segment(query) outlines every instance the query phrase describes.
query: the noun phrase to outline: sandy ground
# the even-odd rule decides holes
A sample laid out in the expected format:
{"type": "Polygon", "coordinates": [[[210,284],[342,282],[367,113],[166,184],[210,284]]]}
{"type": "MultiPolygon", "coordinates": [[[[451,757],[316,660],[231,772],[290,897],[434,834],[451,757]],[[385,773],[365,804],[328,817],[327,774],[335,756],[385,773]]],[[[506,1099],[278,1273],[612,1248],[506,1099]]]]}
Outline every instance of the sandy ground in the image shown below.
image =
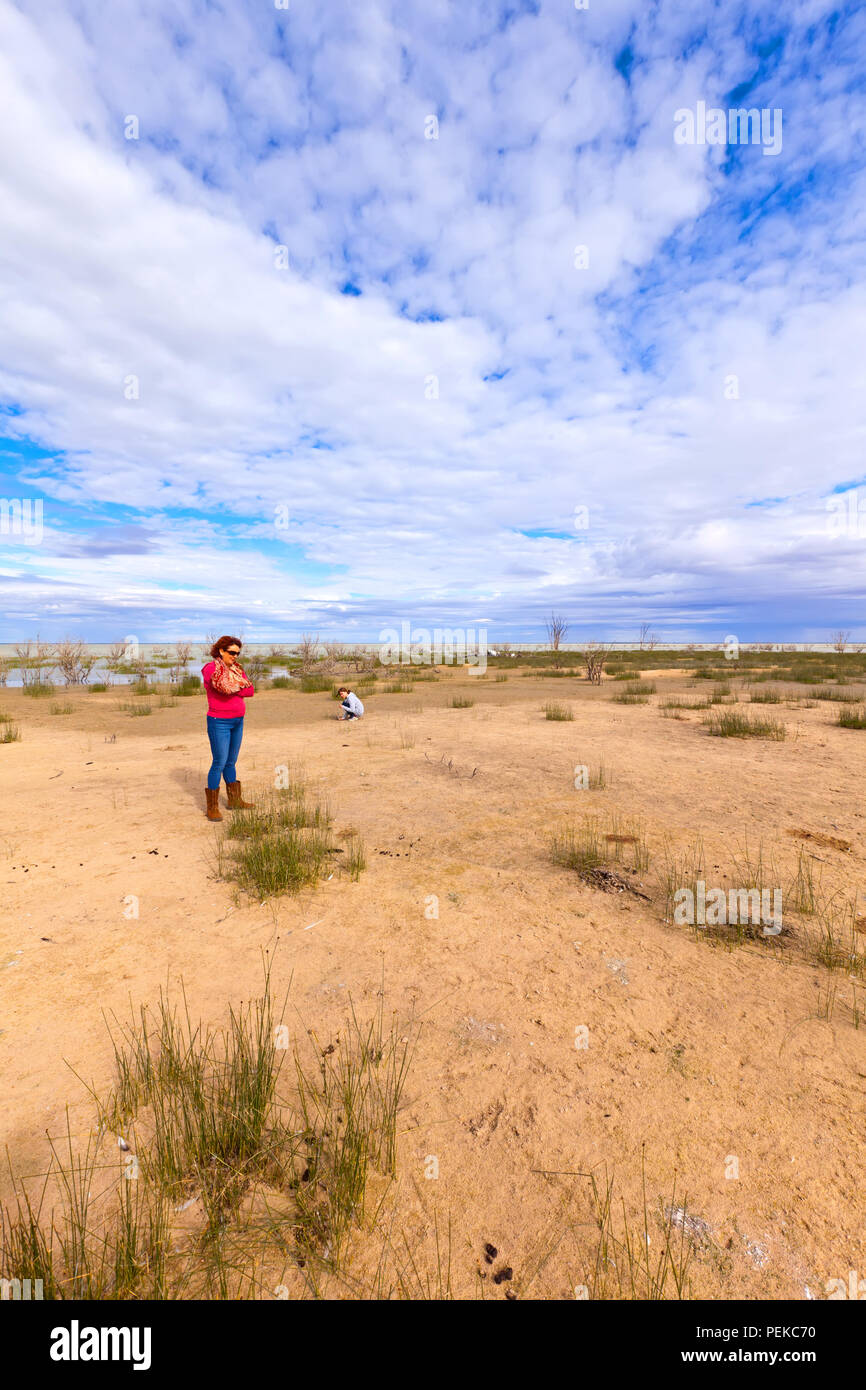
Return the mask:
{"type": "MultiPolygon", "coordinates": [[[[851,1020],[852,981],[806,960],[798,927],[781,943],[725,949],[661,920],[656,907],[630,895],[598,892],[550,862],[550,830],[584,813],[640,815],[655,857],[700,833],[720,877],[743,838],[776,854],[788,883],[799,845],[786,831],[799,827],[849,840],[851,850],[814,849],[825,883],[852,893],[862,883],[864,735],[834,728],[835,707],[766,709],[789,726],[784,744],[708,738],[697,714],[664,720],[656,706],[622,707],[577,680],[485,679],[452,676],[406,695],[374,695],[362,724],[339,724],[329,697],[270,690],[250,702],[240,770],[246,789],[272,782],[276,765],[300,761],[334,806],[337,828],[359,828],[369,865],[357,884],[340,875],[301,896],[260,906],[241,899],[214,875],[215,827],[203,818],[203,788],[209,759],[200,697],[136,720],[117,711],[117,694],[62,693],[74,712],[51,716],[48,702],[0,691],[0,704],[22,725],[22,742],[0,746],[5,813],[0,831],[0,1067],[4,1078],[3,1141],[21,1174],[44,1170],[47,1133],[86,1129],[93,1109],[75,1074],[104,1089],[113,1075],[105,1012],[121,1015],[183,979],[193,1012],[221,1025],[229,1002],[252,997],[261,984],[263,951],[272,953],[277,996],[291,983],[292,1027],[336,1036],[351,996],[360,1015],[371,1013],[384,972],[386,1008],[421,1025],[401,1118],[395,1228],[427,1259],[434,1220],[451,1231],[452,1278],[457,1296],[494,1296],[569,1298],[586,1279],[592,1220],[586,1172],[612,1172],[630,1215],[639,1213],[642,1150],[651,1207],[674,1198],[708,1226],[690,1271],[695,1296],[757,1299],[825,1297],[825,1281],[866,1269],[860,1160],[866,1083],[866,1029],[851,1020]],[[604,791],[575,790],[574,767],[604,758],[611,778],[604,791]],[[550,698],[573,705],[574,723],[546,722],[540,708],[550,698]],[[458,689],[476,698],[470,710],[447,707],[458,689]],[[505,1262],[514,1279],[494,1288],[490,1276],[505,1262]],[[139,898],[139,918],[123,916],[128,894],[139,898]],[[481,1258],[486,1241],[499,1252],[491,1268],[481,1258]],[[574,1047],[580,1027],[588,1029],[588,1048],[574,1047]]],[[[683,692],[686,679],[653,673],[661,689],[683,692]]]]}

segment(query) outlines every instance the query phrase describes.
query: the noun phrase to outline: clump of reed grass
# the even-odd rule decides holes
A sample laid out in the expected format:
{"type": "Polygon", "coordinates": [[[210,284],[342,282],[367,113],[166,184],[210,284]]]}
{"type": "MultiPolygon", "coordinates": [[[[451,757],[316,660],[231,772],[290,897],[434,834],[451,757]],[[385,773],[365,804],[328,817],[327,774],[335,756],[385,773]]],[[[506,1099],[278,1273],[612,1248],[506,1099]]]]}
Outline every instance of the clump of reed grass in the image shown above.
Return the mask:
{"type": "Polygon", "coordinates": [[[831,687],[823,687],[813,691],[812,695],[815,700],[846,704],[856,704],[860,702],[862,697],[856,693],[831,687]]]}
{"type": "Polygon", "coordinates": [[[609,857],[618,862],[630,863],[631,867],[638,873],[646,872],[649,867],[651,857],[642,820],[637,817],[626,817],[615,814],[610,819],[609,827],[603,837],[609,857]]]}
{"type": "MultiPolygon", "coordinates": [[[[301,775],[296,772],[286,787],[257,792],[253,808],[232,812],[217,849],[217,868],[220,876],[235,882],[244,890],[261,899],[296,892],[323,877],[336,850],[332,833],[332,815],[327,803],[312,793],[301,775]]],[[[359,839],[340,866],[356,880],[367,862],[359,839]]]]}
{"type": "Polygon", "coordinates": [[[180,697],[190,697],[203,691],[203,684],[200,678],[193,674],[185,674],[177,681],[172,684],[171,689],[173,694],[180,697]]]}
{"type": "Polygon", "coordinates": [[[603,790],[607,787],[610,776],[609,770],[603,759],[600,759],[598,764],[594,767],[590,766],[588,770],[589,790],[603,790]]]}
{"type": "Polygon", "coordinates": [[[117,708],[119,712],[126,713],[133,717],[143,717],[152,714],[152,706],[149,704],[142,704],[129,701],[118,703],[117,708]]]}
{"type": "Polygon", "coordinates": [[[673,923],[677,900],[677,894],[683,890],[689,890],[696,897],[698,880],[706,880],[704,847],[701,838],[697,837],[691,844],[676,852],[668,842],[664,846],[661,859],[655,872],[661,901],[662,920],[673,923]]]}
{"type": "Polygon", "coordinates": [[[858,928],[862,925],[857,916],[856,899],[847,900],[836,894],[823,897],[816,903],[814,915],[816,930],[810,930],[805,938],[808,958],[832,971],[842,971],[851,976],[866,980],[866,942],[858,928]]]}
{"type": "Polygon", "coordinates": [[[82,1148],[75,1148],[68,1119],[63,1143],[51,1143],[50,1170],[35,1201],[13,1181],[14,1201],[0,1210],[0,1269],[16,1278],[42,1279],[44,1298],[133,1299],[263,1297],[274,1289],[265,1268],[286,1268],[286,1255],[316,1297],[320,1271],[339,1273],[351,1231],[378,1218],[367,1193],[374,1169],[387,1181],[396,1175],[398,1114],[417,1034],[384,1015],[384,988],[372,1019],[361,1021],[353,1008],[335,1042],[323,1047],[312,1031],[293,1044],[272,999],[269,967],[262,996],[231,1010],[225,1028],[193,1023],[184,992],[181,1004],[162,993],[155,1007],[141,1007],[128,1023],[110,1022],[116,1081],[104,1099],[95,1096],[100,1123],[82,1148]],[[57,1195],[46,1212],[49,1178],[57,1195]],[[195,1207],[182,1221],[176,1213],[195,1207]]]}
{"type": "Polygon", "coordinates": [[[797,867],[793,880],[787,892],[787,898],[793,910],[803,915],[813,915],[818,904],[818,893],[815,878],[814,860],[808,852],[801,848],[799,852],[797,867]]]}
{"type": "Polygon", "coordinates": [[[474,706],[474,700],[465,696],[453,695],[449,703],[451,708],[460,709],[470,708],[474,706]]]}
{"type": "Polygon", "coordinates": [[[50,713],[53,715],[68,715],[72,713],[74,708],[72,702],[66,701],[64,702],[54,702],[50,707],[50,713]]]}
{"type": "Polygon", "coordinates": [[[611,697],[611,701],[622,705],[644,705],[649,703],[648,697],[630,690],[626,690],[615,694],[611,697]]]}
{"type": "Polygon", "coordinates": [[[50,697],[56,694],[56,687],[52,682],[45,680],[36,680],[28,683],[24,685],[22,693],[26,696],[33,699],[50,697]]]}
{"type": "Polygon", "coordinates": [[[573,870],[583,879],[592,881],[597,870],[605,865],[606,854],[598,817],[588,817],[580,825],[571,823],[553,832],[549,843],[550,857],[555,864],[573,870]]]}
{"type": "Polygon", "coordinates": [[[90,693],[104,693],[110,688],[106,682],[95,682],[90,684],[87,688],[90,693]]]}
{"type": "Polygon", "coordinates": [[[312,1059],[295,1054],[299,1102],[308,1146],[304,1179],[294,1189],[299,1213],[297,1237],[308,1249],[325,1251],[328,1259],[339,1263],[350,1226],[365,1219],[367,1182],[371,1167],[390,1177],[396,1176],[397,1117],[415,1040],[399,1028],[395,1017],[386,1025],[381,991],[376,1013],[368,1023],[360,1023],[353,1006],[339,1045],[322,1049],[314,1033],[311,1038],[315,1051],[312,1059]]]}
{"type": "Polygon", "coordinates": [[[780,741],[785,740],[787,732],[786,727],[781,721],[769,719],[750,718],[747,714],[731,710],[727,710],[722,713],[715,714],[703,722],[709,734],[715,737],[756,738],[780,741]]]}
{"type": "Polygon", "coordinates": [[[616,1215],[613,1178],[606,1175],[601,1182],[590,1172],[592,1210],[597,1233],[594,1260],[585,1285],[591,1299],[657,1301],[690,1297],[688,1274],[696,1239],[691,1233],[701,1231],[700,1225],[688,1216],[686,1204],[676,1206],[676,1186],[674,1182],[669,1204],[658,1201],[658,1208],[652,1215],[647,1195],[645,1165],[642,1157],[642,1210],[635,1227],[629,1219],[625,1202],[621,1201],[621,1217],[616,1215]]]}
{"type": "Polygon", "coordinates": [[[556,702],[549,702],[543,706],[543,710],[546,720],[550,721],[569,722],[574,720],[574,714],[571,708],[556,702]]]}
{"type": "Polygon", "coordinates": [[[842,728],[859,730],[866,729],[866,708],[862,708],[857,710],[841,709],[838,714],[837,725],[842,728]]]}
{"type": "Polygon", "coordinates": [[[367,866],[366,852],[360,835],[354,834],[348,838],[345,852],[346,856],[342,866],[353,881],[358,881],[361,874],[367,866]]]}
{"type": "Polygon", "coordinates": [[[21,741],[21,736],[20,727],[15,723],[9,715],[2,714],[0,717],[0,744],[6,744],[18,741],[21,741]]]}

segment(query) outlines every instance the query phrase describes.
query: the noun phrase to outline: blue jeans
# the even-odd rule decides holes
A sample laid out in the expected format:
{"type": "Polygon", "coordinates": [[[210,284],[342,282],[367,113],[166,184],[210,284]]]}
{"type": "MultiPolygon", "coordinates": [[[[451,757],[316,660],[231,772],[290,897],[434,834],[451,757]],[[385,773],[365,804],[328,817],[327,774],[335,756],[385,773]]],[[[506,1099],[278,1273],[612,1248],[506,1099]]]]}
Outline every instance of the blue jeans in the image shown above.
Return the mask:
{"type": "Polygon", "coordinates": [[[219,718],[207,715],[207,729],[213,758],[207,781],[207,788],[212,789],[219,789],[221,776],[225,778],[227,784],[237,781],[236,763],[243,736],[243,716],[231,718],[219,718]]]}

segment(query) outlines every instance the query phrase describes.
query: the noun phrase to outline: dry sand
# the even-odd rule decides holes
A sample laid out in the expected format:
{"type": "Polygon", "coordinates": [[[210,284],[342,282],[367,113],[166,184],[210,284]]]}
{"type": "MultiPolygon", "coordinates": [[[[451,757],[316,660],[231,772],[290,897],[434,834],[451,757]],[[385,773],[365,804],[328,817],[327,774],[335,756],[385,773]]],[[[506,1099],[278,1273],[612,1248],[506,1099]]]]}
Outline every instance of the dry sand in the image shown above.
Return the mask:
{"type": "MultiPolygon", "coordinates": [[[[19,1173],[44,1170],[47,1132],[86,1131],[93,1108],[74,1072],[101,1089],[112,1079],[112,1054],[103,1012],[127,1013],[183,978],[193,1013],[221,1025],[229,1004],[258,993],[264,952],[272,953],[277,997],[291,980],[292,1028],[313,1028],[323,1043],[340,1032],[350,995],[360,1015],[372,1012],[384,971],[386,1009],[422,1025],[401,1116],[394,1224],[423,1263],[431,1260],[433,1218],[451,1231],[452,1278],[457,1297],[488,1295],[569,1299],[586,1279],[592,1215],[586,1172],[612,1172],[631,1216],[639,1213],[642,1148],[651,1207],[676,1193],[706,1226],[690,1272],[695,1296],[757,1299],[825,1297],[825,1280],[866,1272],[861,1163],[866,1075],[866,1030],[851,1021],[852,981],[806,960],[799,925],[780,942],[725,949],[661,920],[657,907],[630,895],[597,892],[551,862],[546,842],[552,828],[586,813],[640,815],[657,861],[665,839],[682,848],[699,831],[719,882],[743,838],[775,852],[787,885],[799,851],[790,827],[842,837],[851,851],[810,845],[826,884],[853,892],[862,880],[864,735],[834,728],[835,707],[768,709],[789,726],[784,744],[708,738],[697,714],[664,720],[656,704],[627,708],[573,680],[495,679],[448,676],[404,696],[374,695],[363,723],[342,725],[328,696],[267,690],[250,702],[239,770],[247,790],[273,781],[275,765],[299,761],[332,803],[338,827],[361,830],[369,865],[357,884],[339,875],[298,897],[255,905],[215,878],[212,845],[221,831],[203,818],[203,788],[209,759],[201,697],[137,720],[117,711],[118,694],[64,693],[74,712],[51,716],[50,702],[3,690],[0,703],[22,725],[22,742],[0,746],[5,813],[0,836],[0,1066],[4,1080],[3,1140],[19,1173]],[[574,766],[603,759],[611,772],[605,791],[575,791],[574,766]],[[574,723],[546,722],[540,710],[547,698],[573,704],[574,723]],[[477,701],[470,710],[447,707],[458,689],[477,701]],[[512,1281],[493,1287],[491,1275],[505,1262],[512,1281]],[[123,916],[128,894],[140,899],[138,919],[123,916]],[[492,1267],[481,1258],[486,1241],[499,1251],[492,1267]],[[579,1026],[588,1028],[588,1049],[574,1047],[579,1026]]],[[[683,691],[686,679],[651,673],[665,691],[683,691]]]]}

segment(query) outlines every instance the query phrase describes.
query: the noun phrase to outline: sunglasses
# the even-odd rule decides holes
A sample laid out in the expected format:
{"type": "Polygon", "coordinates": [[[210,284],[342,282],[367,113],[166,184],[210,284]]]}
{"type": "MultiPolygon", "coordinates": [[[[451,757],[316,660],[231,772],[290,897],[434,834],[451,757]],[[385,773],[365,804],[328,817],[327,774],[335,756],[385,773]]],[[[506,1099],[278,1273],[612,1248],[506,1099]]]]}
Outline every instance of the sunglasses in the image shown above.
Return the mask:
{"type": "Polygon", "coordinates": [[[235,656],[239,655],[241,649],[226,649],[227,654],[235,656]]]}

